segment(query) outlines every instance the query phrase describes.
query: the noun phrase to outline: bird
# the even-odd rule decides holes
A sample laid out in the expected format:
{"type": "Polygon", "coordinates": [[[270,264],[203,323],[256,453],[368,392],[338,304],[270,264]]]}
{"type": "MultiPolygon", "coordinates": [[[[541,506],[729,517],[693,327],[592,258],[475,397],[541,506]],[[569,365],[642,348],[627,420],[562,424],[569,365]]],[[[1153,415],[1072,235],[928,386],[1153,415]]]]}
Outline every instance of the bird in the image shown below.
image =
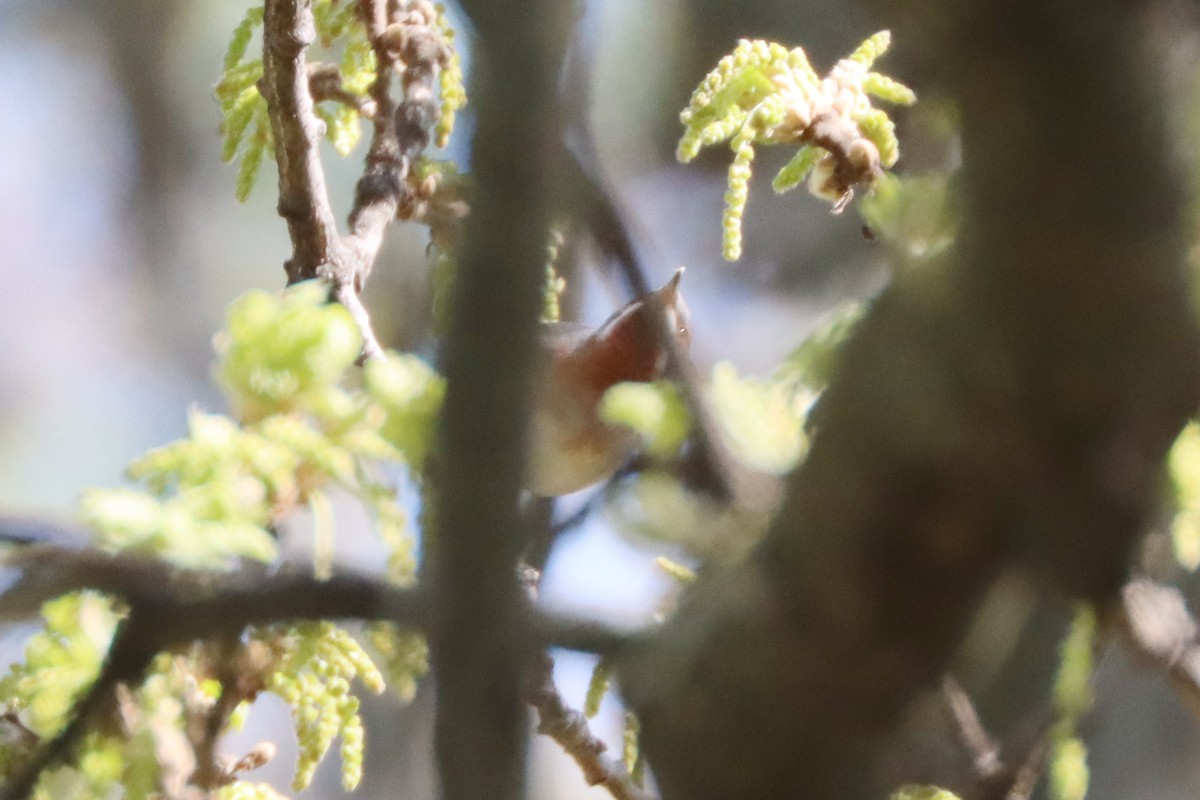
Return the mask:
{"type": "MultiPolygon", "coordinates": [[[[612,476],[636,451],[639,439],[633,431],[607,424],[598,414],[605,391],[621,382],[652,382],[664,376],[668,357],[659,335],[652,306],[644,295],[629,302],[596,328],[569,323],[543,323],[536,371],[525,485],[535,496],[554,497],[578,491],[612,476]]],[[[691,339],[689,312],[679,286],[684,270],[679,268],[665,284],[653,292],[661,302],[679,346],[686,349],[691,339]]]]}

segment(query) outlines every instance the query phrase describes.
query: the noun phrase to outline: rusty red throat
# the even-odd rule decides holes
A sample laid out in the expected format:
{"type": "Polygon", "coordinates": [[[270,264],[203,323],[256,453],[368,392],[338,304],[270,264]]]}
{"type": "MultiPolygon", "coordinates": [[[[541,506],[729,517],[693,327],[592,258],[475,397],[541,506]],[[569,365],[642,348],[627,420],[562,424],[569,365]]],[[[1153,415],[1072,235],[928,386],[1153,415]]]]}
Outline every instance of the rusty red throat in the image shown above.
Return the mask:
{"type": "MultiPolygon", "coordinates": [[[[538,495],[555,496],[577,491],[612,475],[632,455],[637,445],[637,436],[626,429],[609,426],[599,418],[599,404],[606,390],[623,381],[650,382],[663,376],[667,359],[655,330],[655,322],[645,298],[637,298],[622,308],[596,329],[567,323],[544,323],[539,366],[536,378],[528,469],[527,488],[538,495]]],[[[690,342],[689,314],[679,289],[682,267],[656,292],[672,324],[677,339],[685,348],[690,342]]]]}

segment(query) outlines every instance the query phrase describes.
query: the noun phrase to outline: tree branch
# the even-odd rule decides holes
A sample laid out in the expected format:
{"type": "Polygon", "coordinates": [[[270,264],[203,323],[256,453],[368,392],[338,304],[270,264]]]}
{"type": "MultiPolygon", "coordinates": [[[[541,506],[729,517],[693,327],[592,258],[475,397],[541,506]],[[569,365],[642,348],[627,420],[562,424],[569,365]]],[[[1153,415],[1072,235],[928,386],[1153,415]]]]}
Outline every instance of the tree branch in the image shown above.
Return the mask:
{"type": "Polygon", "coordinates": [[[327,192],[318,146],[321,135],[321,124],[314,112],[305,52],[316,36],[310,4],[304,0],[266,0],[264,11],[264,34],[262,91],[268,106],[279,176],[279,213],[287,222],[293,246],[293,255],[286,265],[289,283],[320,277],[319,268],[340,258],[340,240],[327,192]]]}
{"type": "Polygon", "coordinates": [[[439,686],[436,743],[443,797],[449,800],[484,797],[511,800],[523,796],[526,725],[523,688],[527,667],[537,650],[518,610],[523,600],[515,575],[524,540],[516,511],[521,485],[548,226],[558,132],[553,104],[557,62],[569,27],[562,3],[551,0],[525,0],[503,3],[467,2],[477,31],[471,96],[479,119],[471,158],[476,190],[458,263],[443,357],[447,385],[436,480],[434,528],[426,558],[436,614],[430,640],[433,666],[439,686]]]}
{"type": "MultiPolygon", "coordinates": [[[[0,800],[27,798],[42,771],[69,758],[75,745],[112,704],[114,691],[118,683],[138,686],[149,663],[160,652],[197,641],[218,641],[237,636],[248,626],[308,619],[384,620],[429,632],[434,618],[428,597],[422,590],[399,588],[374,579],[342,573],[321,582],[308,573],[266,576],[259,568],[224,575],[180,572],[162,561],[86,550],[80,551],[47,546],[33,546],[9,556],[7,566],[22,570],[21,578],[0,597],[0,619],[18,619],[35,615],[45,601],[70,591],[90,589],[119,597],[130,609],[114,638],[100,676],[74,710],[71,721],[60,734],[42,747],[23,771],[6,786],[0,800]]],[[[597,623],[539,613],[523,603],[515,611],[530,643],[614,655],[630,641],[630,635],[597,623]]]]}
{"type": "Polygon", "coordinates": [[[300,0],[267,0],[264,17],[264,63],[263,94],[267,101],[276,148],[280,188],[279,213],[287,220],[294,253],[285,266],[289,283],[320,278],[331,284],[331,297],[349,310],[363,338],[363,359],[383,352],[359,295],[381,247],[387,226],[395,219],[412,165],[428,145],[438,111],[432,82],[448,57],[447,47],[435,25],[436,11],[430,2],[416,0],[407,11],[390,13],[388,0],[358,0],[377,62],[377,73],[370,90],[373,131],[364,173],[357,185],[354,205],[349,217],[350,231],[344,238],[338,232],[327,191],[318,149],[322,127],[313,110],[315,93],[344,100],[336,74],[306,66],[305,51],[316,38],[310,5],[300,0]],[[391,95],[397,64],[403,66],[403,100],[397,105],[391,95]]]}
{"type": "Polygon", "coordinates": [[[591,732],[587,719],[582,713],[569,707],[558,691],[553,679],[553,660],[546,654],[532,670],[528,695],[529,701],[539,716],[538,732],[554,740],[576,761],[588,786],[602,786],[617,800],[657,800],[657,796],[637,785],[620,762],[605,755],[607,745],[591,732]]]}

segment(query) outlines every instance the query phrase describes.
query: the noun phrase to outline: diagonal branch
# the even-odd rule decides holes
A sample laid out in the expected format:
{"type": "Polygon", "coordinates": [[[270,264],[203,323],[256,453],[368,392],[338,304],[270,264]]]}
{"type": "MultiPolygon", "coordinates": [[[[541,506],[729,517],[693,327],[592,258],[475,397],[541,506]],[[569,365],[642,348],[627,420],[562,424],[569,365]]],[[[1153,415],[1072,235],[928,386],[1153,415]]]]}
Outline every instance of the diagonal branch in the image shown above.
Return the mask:
{"type": "Polygon", "coordinates": [[[383,0],[358,0],[377,63],[377,73],[370,90],[373,132],[363,177],[358,181],[348,236],[339,235],[329,198],[318,148],[322,127],[314,112],[314,91],[337,94],[327,70],[309,69],[304,52],[316,37],[310,4],[297,0],[266,0],[264,18],[264,74],[262,89],[267,101],[279,170],[280,199],[278,212],[287,220],[294,253],[285,266],[289,283],[320,278],[330,283],[332,297],[348,309],[363,337],[363,358],[370,358],[383,352],[359,295],[381,247],[387,226],[395,219],[411,168],[429,143],[438,112],[433,82],[450,53],[436,25],[436,8],[424,0],[417,0],[404,12],[383,0]],[[392,83],[401,71],[404,97],[398,105],[392,97],[392,83]]]}
{"type": "Polygon", "coordinates": [[[565,752],[575,760],[589,786],[603,786],[617,800],[657,800],[656,795],[639,786],[620,762],[604,754],[608,746],[591,732],[587,719],[583,714],[567,705],[553,682],[553,660],[545,654],[540,661],[531,668],[530,683],[527,695],[539,718],[538,732],[549,737],[559,744],[565,752]]]}

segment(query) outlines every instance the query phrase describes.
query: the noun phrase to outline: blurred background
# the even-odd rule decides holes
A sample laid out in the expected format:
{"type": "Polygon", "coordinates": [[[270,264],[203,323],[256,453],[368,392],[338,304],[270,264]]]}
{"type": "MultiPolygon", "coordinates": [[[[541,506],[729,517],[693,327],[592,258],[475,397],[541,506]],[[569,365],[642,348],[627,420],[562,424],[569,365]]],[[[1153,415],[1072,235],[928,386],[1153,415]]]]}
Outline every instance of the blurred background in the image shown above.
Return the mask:
{"type": "MultiPolygon", "coordinates": [[[[119,484],[125,464],[140,452],[184,434],[188,407],[226,411],[221,393],[210,378],[212,338],[230,301],[249,288],[281,288],[290,242],[275,209],[274,168],[268,165],[246,205],[234,201],[234,168],[220,162],[219,112],[211,94],[231,30],[246,10],[242,3],[174,0],[0,0],[0,286],[0,511],[69,518],[82,488],[119,484]]],[[[820,72],[886,23],[835,0],[656,0],[592,0],[578,26],[588,99],[575,125],[589,127],[600,166],[623,206],[653,281],[661,282],[682,264],[689,268],[683,285],[693,316],[693,356],[704,373],[717,361],[732,361],[743,375],[766,375],[840,303],[870,296],[888,279],[887,252],[863,236],[857,211],[831,217],[827,205],[800,191],[777,198],[769,178],[790,154],[764,151],[754,174],[741,263],[721,260],[720,221],[728,152],[720,147],[684,168],[673,161],[679,112],[703,74],[743,36],[803,45],[820,72]]],[[[1156,678],[1111,657],[1102,668],[1099,709],[1085,729],[1093,748],[1093,799],[1195,798],[1200,790],[1200,743],[1195,724],[1156,678]]],[[[985,720],[1003,734],[1044,698],[1067,617],[1018,576],[998,587],[964,656],[965,683],[978,695],[985,720]]],[[[554,554],[543,584],[544,603],[628,624],[651,618],[671,586],[652,562],[663,546],[621,538],[601,514],[567,535],[554,554]]],[[[367,703],[368,747],[364,782],[355,797],[433,797],[430,685],[425,686],[414,704],[400,713],[387,697],[367,703]]],[[[432,355],[426,228],[398,225],[374,271],[365,297],[384,345],[432,355]]],[[[913,111],[896,113],[904,155],[897,170],[914,173],[953,167],[957,148],[934,117],[913,111]]],[[[226,744],[239,754],[264,737],[280,742],[280,755],[256,775],[287,791],[295,756],[286,707],[268,696],[258,702],[247,730],[226,744]]],[[[531,794],[536,797],[609,796],[585,786],[577,768],[548,740],[534,738],[531,794]]],[[[597,323],[626,300],[614,275],[597,268],[581,270],[571,281],[568,304],[582,321],[597,323]]],[[[914,705],[911,727],[924,744],[898,743],[899,761],[936,763],[951,745],[931,701],[914,705]]],[[[1175,82],[1191,88],[1197,64],[1197,38],[1179,29],[1163,42],[1175,82]]],[[[343,162],[328,148],[326,163],[334,205],[344,217],[361,164],[361,150],[343,162]]],[[[579,708],[592,661],[563,652],[557,673],[567,700],[579,708]]],[[[341,797],[336,756],[330,757],[307,797],[341,797]]],[[[885,70],[921,90],[902,40],[884,63],[885,70]]],[[[621,710],[609,699],[595,728],[618,748],[621,710]]],[[[465,164],[471,125],[469,106],[446,156],[465,164]]],[[[371,554],[348,532],[342,540],[345,559],[369,567],[371,554]]],[[[0,640],[5,660],[14,658],[29,630],[12,630],[0,640]]],[[[566,513],[587,498],[566,501],[566,513]]]]}

